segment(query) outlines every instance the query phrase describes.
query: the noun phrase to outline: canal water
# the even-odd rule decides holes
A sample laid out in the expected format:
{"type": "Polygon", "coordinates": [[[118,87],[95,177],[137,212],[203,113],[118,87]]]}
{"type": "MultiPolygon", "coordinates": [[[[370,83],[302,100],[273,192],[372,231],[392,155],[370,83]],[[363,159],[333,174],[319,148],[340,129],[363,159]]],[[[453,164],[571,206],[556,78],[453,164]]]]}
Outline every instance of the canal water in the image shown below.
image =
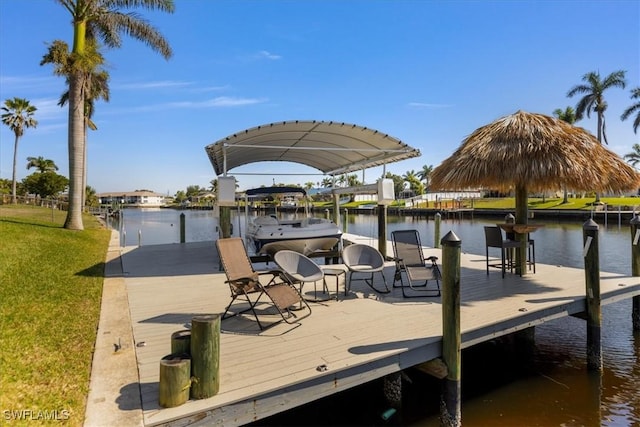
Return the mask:
{"type": "MultiPolygon", "coordinates": [[[[602,307],[602,343],[604,368],[602,374],[588,372],[586,365],[586,327],[584,321],[573,318],[558,319],[536,327],[536,346],[523,355],[509,340],[498,340],[463,351],[462,424],[469,426],[640,426],[640,333],[632,331],[630,299],[602,307]]],[[[370,425],[438,426],[439,383],[430,376],[407,369],[403,382],[405,400],[403,410],[390,416],[381,393],[381,384],[374,382],[260,421],[255,425],[370,425]]],[[[112,228],[120,230],[126,245],[178,243],[180,239],[180,214],[185,213],[186,242],[216,240],[218,235],[212,211],[193,211],[125,209],[120,219],[111,223],[112,228]]],[[[534,221],[546,225],[535,232],[536,262],[582,268],[582,223],[534,221]]],[[[627,274],[631,273],[631,234],[627,224],[614,221],[607,224],[599,224],[600,270],[627,274]]],[[[469,218],[461,220],[442,220],[440,236],[452,230],[462,241],[462,252],[485,254],[483,226],[497,221],[469,218]]],[[[388,223],[388,232],[398,229],[418,229],[424,245],[434,245],[434,220],[390,216],[388,223]]],[[[377,238],[377,217],[373,215],[349,215],[347,232],[377,238]]],[[[242,233],[244,216],[233,212],[234,236],[242,233]]]]}

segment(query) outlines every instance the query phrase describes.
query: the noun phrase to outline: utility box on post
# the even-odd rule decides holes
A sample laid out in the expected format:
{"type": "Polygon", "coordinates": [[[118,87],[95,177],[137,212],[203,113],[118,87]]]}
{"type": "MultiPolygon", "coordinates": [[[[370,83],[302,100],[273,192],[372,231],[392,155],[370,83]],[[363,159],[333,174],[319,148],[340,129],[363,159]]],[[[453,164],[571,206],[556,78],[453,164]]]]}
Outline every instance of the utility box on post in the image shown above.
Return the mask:
{"type": "Polygon", "coordinates": [[[236,182],[235,177],[228,176],[226,177],[219,177],[217,187],[218,193],[218,197],[217,201],[219,206],[235,206],[235,194],[236,182]]]}
{"type": "Polygon", "coordinates": [[[393,180],[389,179],[379,179],[378,182],[378,205],[388,205],[392,203],[395,199],[394,190],[394,184],[393,180]]]}

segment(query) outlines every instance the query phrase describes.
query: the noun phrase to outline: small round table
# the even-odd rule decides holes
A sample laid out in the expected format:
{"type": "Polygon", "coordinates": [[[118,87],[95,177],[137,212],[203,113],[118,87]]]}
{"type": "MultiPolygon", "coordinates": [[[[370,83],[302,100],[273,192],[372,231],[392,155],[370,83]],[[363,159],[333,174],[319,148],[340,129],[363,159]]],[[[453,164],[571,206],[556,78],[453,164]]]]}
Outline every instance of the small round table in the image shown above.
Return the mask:
{"type": "Polygon", "coordinates": [[[327,286],[326,281],[326,276],[331,276],[335,277],[336,287],[336,294],[335,299],[338,301],[340,276],[344,276],[346,281],[346,270],[329,266],[320,266],[325,276],[324,281],[325,288],[327,286]]]}

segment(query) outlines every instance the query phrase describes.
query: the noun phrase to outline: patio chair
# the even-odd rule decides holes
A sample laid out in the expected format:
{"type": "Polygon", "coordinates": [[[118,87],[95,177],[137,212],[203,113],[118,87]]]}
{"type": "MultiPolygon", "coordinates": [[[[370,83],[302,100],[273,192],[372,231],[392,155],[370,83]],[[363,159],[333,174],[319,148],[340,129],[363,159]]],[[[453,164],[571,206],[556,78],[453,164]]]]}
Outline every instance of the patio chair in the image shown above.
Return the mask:
{"type": "Polygon", "coordinates": [[[407,298],[416,297],[437,297],[441,295],[440,286],[441,273],[437,263],[438,257],[432,256],[425,259],[421,243],[419,234],[417,230],[397,230],[392,233],[392,242],[396,267],[394,278],[393,287],[402,289],[403,296],[407,298]],[[428,284],[429,280],[435,281],[436,289],[429,289],[428,284]],[[403,273],[407,280],[407,283],[404,282],[403,273]],[[407,293],[407,289],[416,292],[407,293]],[[401,285],[395,285],[399,281],[401,285]]]}
{"type": "Polygon", "coordinates": [[[304,295],[303,288],[306,283],[314,283],[314,289],[315,301],[317,301],[317,282],[322,281],[323,287],[328,296],[328,289],[324,280],[324,274],[319,265],[306,256],[298,252],[291,250],[281,250],[275,253],[274,258],[275,263],[280,267],[285,277],[291,285],[298,285],[300,295],[304,295]]]}
{"type": "Polygon", "coordinates": [[[292,324],[311,314],[311,309],[295,288],[283,278],[280,270],[256,271],[253,267],[242,238],[224,238],[216,241],[221,264],[225,272],[230,289],[232,298],[223,315],[222,320],[248,311],[252,312],[261,330],[265,329],[259,319],[256,307],[263,296],[267,297],[285,322],[292,324]],[[239,311],[231,312],[231,306],[238,300],[243,300],[249,306],[239,311]],[[304,309],[305,305],[308,312],[302,314],[293,312],[292,307],[298,306],[304,309]],[[266,285],[259,279],[264,276],[265,277],[266,285]]]}
{"type": "Polygon", "coordinates": [[[364,281],[370,287],[377,292],[382,293],[389,293],[390,291],[387,285],[385,277],[383,273],[384,265],[384,259],[381,253],[375,248],[371,246],[363,244],[352,244],[345,247],[342,252],[342,256],[343,262],[347,268],[348,272],[345,284],[345,296],[350,289],[352,281],[364,281]],[[382,278],[384,286],[384,290],[380,290],[374,286],[374,273],[379,273],[382,278]],[[353,275],[360,275],[364,273],[365,277],[354,279],[353,275]]]}
{"type": "Polygon", "coordinates": [[[505,271],[508,266],[511,272],[514,266],[512,250],[517,248],[520,246],[520,242],[514,240],[506,239],[503,236],[501,227],[496,226],[484,226],[486,250],[486,266],[487,276],[489,273],[489,267],[500,267],[502,271],[502,277],[505,278],[505,271]],[[497,248],[501,250],[501,263],[490,263],[489,256],[489,248],[497,248]]]}

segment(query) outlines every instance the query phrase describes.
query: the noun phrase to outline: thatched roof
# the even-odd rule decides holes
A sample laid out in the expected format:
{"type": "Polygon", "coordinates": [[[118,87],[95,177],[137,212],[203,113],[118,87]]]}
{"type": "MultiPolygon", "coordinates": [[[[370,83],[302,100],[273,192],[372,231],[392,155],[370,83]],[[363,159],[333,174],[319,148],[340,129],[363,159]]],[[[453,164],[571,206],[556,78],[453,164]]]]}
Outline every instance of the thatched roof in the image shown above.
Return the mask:
{"type": "Polygon", "coordinates": [[[499,119],[478,129],[465,139],[457,150],[431,173],[431,187],[435,189],[456,189],[478,187],[505,190],[524,185],[529,191],[557,190],[565,186],[571,190],[582,191],[617,192],[637,188],[640,184],[640,174],[617,155],[604,147],[595,137],[585,130],[550,116],[520,111],[499,119]]]}

